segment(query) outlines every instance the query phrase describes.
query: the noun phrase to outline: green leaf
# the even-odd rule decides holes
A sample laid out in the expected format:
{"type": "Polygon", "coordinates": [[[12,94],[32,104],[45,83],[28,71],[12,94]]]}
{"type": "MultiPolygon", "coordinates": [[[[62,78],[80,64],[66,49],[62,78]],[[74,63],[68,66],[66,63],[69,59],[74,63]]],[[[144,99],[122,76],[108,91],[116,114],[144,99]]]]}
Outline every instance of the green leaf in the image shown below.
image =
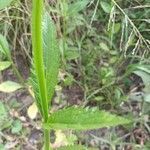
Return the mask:
{"type": "Polygon", "coordinates": [[[6,109],[3,103],[1,101],[0,104],[0,130],[5,120],[8,116],[7,110],[6,109]]]}
{"type": "Polygon", "coordinates": [[[60,110],[50,115],[50,116],[47,123],[45,124],[44,125],[45,128],[50,129],[50,128],[55,129],[70,129],[81,130],[94,129],[98,128],[114,126],[122,124],[125,124],[130,122],[129,120],[109,113],[104,111],[100,111],[95,109],[87,109],[71,107],[61,110],[60,110]]]}
{"type": "Polygon", "coordinates": [[[66,59],[69,60],[77,59],[80,55],[79,56],[79,52],[71,50],[72,51],[67,51],[65,55],[66,59]]]}
{"type": "MultiPolygon", "coordinates": [[[[36,103],[38,107],[41,114],[44,115],[43,112],[43,107],[46,108],[44,107],[48,106],[48,100],[52,100],[51,99],[54,93],[55,87],[57,83],[58,74],[59,68],[59,64],[60,52],[58,46],[57,35],[55,26],[48,13],[45,13],[43,17],[42,24],[42,28],[43,48],[44,66],[44,75],[45,73],[44,83],[46,83],[46,93],[47,98],[43,100],[41,95],[40,88],[41,86],[38,81],[38,75],[36,71],[35,70],[35,63],[34,61],[32,67],[31,72],[31,76],[30,80],[32,85],[35,96],[36,103]]],[[[36,55],[36,53],[32,54],[35,55],[36,55]]],[[[42,68],[38,68],[39,70],[42,68]]],[[[40,74],[39,75],[40,77],[40,74]]]]}
{"type": "Polygon", "coordinates": [[[89,0],[81,0],[70,4],[68,10],[67,14],[68,16],[72,16],[72,17],[76,15],[77,13],[85,8],[89,2],[89,0]]]}
{"type": "Polygon", "coordinates": [[[50,101],[54,93],[55,87],[58,81],[58,77],[59,65],[60,52],[58,46],[57,35],[55,26],[52,20],[48,14],[49,13],[45,13],[45,14],[43,18],[43,41],[44,51],[45,69],[46,81],[47,91],[48,95],[47,96],[50,101]]]}
{"type": "Polygon", "coordinates": [[[68,74],[68,75],[64,80],[64,86],[71,86],[72,85],[74,81],[74,77],[70,74],[68,74]]]}
{"type": "Polygon", "coordinates": [[[1,101],[0,104],[0,131],[4,129],[9,127],[11,125],[12,121],[9,117],[8,114],[8,112],[5,106],[1,101]]]}
{"type": "Polygon", "coordinates": [[[143,71],[149,74],[150,74],[150,66],[148,65],[138,65],[137,68],[138,69],[143,71]]]}
{"type": "Polygon", "coordinates": [[[121,24],[119,23],[115,23],[114,26],[114,32],[115,34],[119,32],[121,27],[121,24]]]}
{"type": "Polygon", "coordinates": [[[7,61],[3,61],[1,62],[0,63],[0,71],[2,71],[8,68],[9,66],[10,68],[11,62],[7,61]]]}
{"type": "Polygon", "coordinates": [[[7,40],[4,36],[0,34],[0,52],[4,54],[6,56],[10,56],[10,51],[9,46],[7,40]]]}
{"type": "Polygon", "coordinates": [[[106,13],[110,13],[112,8],[110,4],[104,1],[101,1],[100,3],[102,8],[106,13]]]}
{"type": "Polygon", "coordinates": [[[12,125],[12,126],[11,130],[12,134],[19,134],[22,129],[22,124],[20,120],[15,120],[12,125]]]}
{"type": "Polygon", "coordinates": [[[141,76],[141,80],[142,79],[145,86],[150,85],[150,74],[146,73],[147,72],[140,70],[136,70],[138,71],[134,71],[133,73],[139,76],[140,78],[141,76]]]}
{"type": "Polygon", "coordinates": [[[128,75],[134,72],[135,71],[139,71],[140,70],[146,73],[150,74],[150,66],[148,65],[134,64],[130,65],[129,65],[127,69],[126,74],[128,75]]]}
{"type": "Polygon", "coordinates": [[[0,10],[5,8],[6,7],[10,5],[13,0],[0,0],[0,10]]]}
{"type": "Polygon", "coordinates": [[[9,93],[14,92],[19,89],[23,87],[19,84],[15,82],[11,81],[6,81],[0,84],[0,92],[2,92],[9,93]]]}
{"type": "Polygon", "coordinates": [[[37,74],[35,73],[34,64],[32,64],[31,75],[29,79],[30,83],[31,82],[34,93],[37,93],[33,95],[35,95],[35,100],[38,108],[41,114],[43,115],[41,101],[40,91],[38,82],[37,78],[37,74]]]}
{"type": "Polygon", "coordinates": [[[100,48],[101,48],[106,51],[109,51],[110,50],[108,46],[106,46],[108,45],[102,42],[100,44],[100,48]]]}
{"type": "Polygon", "coordinates": [[[83,146],[79,145],[72,145],[70,146],[66,146],[58,148],[56,149],[59,150],[93,150],[95,149],[89,148],[87,148],[83,146]]]}
{"type": "Polygon", "coordinates": [[[15,108],[20,108],[21,107],[21,103],[20,103],[15,99],[11,99],[10,103],[9,101],[9,106],[12,108],[17,109],[15,108]]]}

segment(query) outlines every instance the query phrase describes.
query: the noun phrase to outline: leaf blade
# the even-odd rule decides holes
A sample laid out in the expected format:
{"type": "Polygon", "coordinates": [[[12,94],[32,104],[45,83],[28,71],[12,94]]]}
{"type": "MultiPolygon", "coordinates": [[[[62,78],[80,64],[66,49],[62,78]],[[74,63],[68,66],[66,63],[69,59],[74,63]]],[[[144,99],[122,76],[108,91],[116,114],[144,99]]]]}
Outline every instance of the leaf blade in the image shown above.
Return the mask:
{"type": "Polygon", "coordinates": [[[0,102],[0,131],[2,131],[2,130],[7,128],[11,126],[12,120],[9,116],[8,111],[4,104],[5,103],[0,102]]]}
{"type": "Polygon", "coordinates": [[[125,124],[130,122],[130,120],[114,115],[104,111],[100,111],[92,109],[87,109],[71,107],[66,109],[60,110],[52,114],[49,118],[47,123],[45,124],[44,125],[45,128],[60,129],[71,129],[80,130],[95,129],[105,127],[115,126],[121,124],[125,124]]]}
{"type": "Polygon", "coordinates": [[[1,33],[0,35],[0,52],[7,56],[10,56],[10,52],[9,45],[7,41],[6,37],[4,37],[1,33]]]}
{"type": "Polygon", "coordinates": [[[6,7],[10,5],[13,0],[0,0],[0,10],[5,8],[6,7]]]}
{"type": "Polygon", "coordinates": [[[55,26],[52,20],[48,14],[49,13],[45,13],[44,17],[43,18],[43,42],[44,54],[45,66],[46,82],[47,90],[48,96],[47,94],[48,100],[51,100],[54,93],[55,87],[57,83],[58,74],[59,68],[59,60],[60,52],[58,46],[57,35],[55,26]]]}
{"type": "Polygon", "coordinates": [[[111,11],[111,5],[108,3],[104,1],[102,1],[100,2],[102,9],[103,9],[105,13],[110,13],[111,11]]]}
{"type": "Polygon", "coordinates": [[[0,71],[2,71],[8,68],[9,66],[10,68],[11,62],[9,61],[3,61],[1,62],[0,63],[0,71]]]}
{"type": "Polygon", "coordinates": [[[0,84],[0,92],[2,92],[9,93],[14,92],[22,88],[23,87],[19,84],[15,82],[11,81],[6,81],[0,84]]]}
{"type": "Polygon", "coordinates": [[[76,15],[79,11],[83,10],[89,2],[89,0],[81,0],[83,1],[79,1],[72,3],[74,4],[70,4],[67,12],[67,15],[72,17],[76,15]]]}
{"type": "Polygon", "coordinates": [[[37,73],[36,75],[34,64],[32,64],[31,74],[29,80],[32,86],[32,87],[34,94],[35,101],[38,108],[42,116],[43,116],[42,105],[41,101],[43,100],[41,98],[39,84],[37,78],[37,73]]]}

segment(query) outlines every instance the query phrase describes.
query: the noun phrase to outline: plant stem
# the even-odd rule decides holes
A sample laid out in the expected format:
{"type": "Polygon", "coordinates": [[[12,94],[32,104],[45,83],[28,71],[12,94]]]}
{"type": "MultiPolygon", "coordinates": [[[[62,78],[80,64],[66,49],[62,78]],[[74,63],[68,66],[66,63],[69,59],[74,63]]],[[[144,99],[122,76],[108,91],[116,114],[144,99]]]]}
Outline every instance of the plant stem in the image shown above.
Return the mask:
{"type": "MultiPolygon", "coordinates": [[[[49,110],[48,104],[48,100],[46,86],[45,72],[44,68],[43,53],[43,44],[42,27],[42,26],[43,6],[43,0],[31,0],[33,1],[32,10],[32,38],[33,54],[33,58],[35,70],[37,76],[37,80],[39,87],[38,86],[40,93],[40,102],[42,111],[42,115],[44,123],[46,123],[48,119],[48,112],[49,114],[48,108],[49,110]]],[[[44,129],[44,150],[50,150],[50,139],[49,130],[44,129]]]]}
{"type": "Polygon", "coordinates": [[[43,117],[45,123],[46,122],[48,118],[48,107],[47,92],[46,87],[45,74],[44,70],[43,53],[43,48],[42,31],[42,23],[43,5],[43,0],[33,0],[32,17],[32,37],[33,55],[34,56],[33,59],[35,68],[36,76],[37,74],[37,79],[39,87],[41,99],[41,104],[43,113],[43,117]]]}
{"type": "Polygon", "coordinates": [[[50,134],[49,130],[45,129],[44,130],[44,142],[45,142],[44,146],[44,150],[51,150],[50,145],[50,134]]]}

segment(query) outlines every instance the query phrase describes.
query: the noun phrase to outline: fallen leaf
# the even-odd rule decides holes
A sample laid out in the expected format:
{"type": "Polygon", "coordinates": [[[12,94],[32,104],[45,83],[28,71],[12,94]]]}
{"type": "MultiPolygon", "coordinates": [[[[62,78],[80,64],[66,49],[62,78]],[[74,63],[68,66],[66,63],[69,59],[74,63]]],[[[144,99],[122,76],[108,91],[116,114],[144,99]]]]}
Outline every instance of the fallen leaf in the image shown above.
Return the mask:
{"type": "Polygon", "coordinates": [[[27,113],[30,119],[35,119],[37,115],[38,111],[38,109],[35,102],[31,105],[30,106],[27,111],[27,113]]]}
{"type": "Polygon", "coordinates": [[[6,81],[0,84],[0,92],[2,92],[9,93],[14,92],[23,87],[18,83],[11,81],[6,81]]]}

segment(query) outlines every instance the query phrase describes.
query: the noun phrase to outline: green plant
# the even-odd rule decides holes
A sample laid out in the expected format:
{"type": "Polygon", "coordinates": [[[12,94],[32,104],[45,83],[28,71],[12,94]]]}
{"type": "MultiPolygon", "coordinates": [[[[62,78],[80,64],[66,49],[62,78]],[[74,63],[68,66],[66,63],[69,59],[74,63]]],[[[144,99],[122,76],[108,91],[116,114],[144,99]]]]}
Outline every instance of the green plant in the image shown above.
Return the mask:
{"type": "Polygon", "coordinates": [[[44,8],[43,0],[33,0],[32,21],[32,35],[33,57],[33,64],[31,81],[32,83],[36,101],[40,113],[41,113],[43,125],[44,135],[44,150],[50,150],[50,144],[49,146],[50,141],[49,132],[52,129],[67,129],[84,130],[103,127],[108,126],[113,126],[115,125],[129,123],[130,121],[121,117],[109,114],[109,113],[104,111],[100,111],[93,109],[73,107],[63,109],[55,112],[49,115],[49,104],[51,107],[51,102],[55,87],[57,83],[57,77],[59,66],[59,55],[60,51],[59,51],[57,38],[55,25],[50,17],[44,8]]]}
{"type": "Polygon", "coordinates": [[[10,51],[8,43],[6,39],[3,35],[0,34],[0,53],[1,57],[0,64],[0,71],[3,71],[11,66],[12,66],[12,68],[19,80],[21,84],[11,81],[6,81],[0,84],[0,90],[1,92],[5,92],[8,93],[13,92],[23,87],[21,86],[24,85],[24,81],[16,67],[11,57],[11,51],[10,51]]]}
{"type": "Polygon", "coordinates": [[[1,101],[0,104],[0,121],[1,119],[0,126],[0,131],[2,131],[2,130],[7,128],[11,126],[12,122],[12,119],[9,117],[7,108],[6,107],[1,101]]]}
{"type": "Polygon", "coordinates": [[[4,0],[6,1],[0,0],[0,10],[11,4],[11,2],[14,0],[4,0]]]}
{"type": "MultiPolygon", "coordinates": [[[[0,72],[3,71],[11,66],[13,70],[20,82],[20,84],[12,81],[6,81],[0,84],[0,90],[1,92],[5,92],[8,93],[13,92],[21,88],[25,85],[24,82],[24,80],[18,70],[11,56],[11,50],[10,50],[8,42],[5,36],[1,34],[0,35],[0,58],[1,56],[0,61],[0,72]]],[[[4,1],[0,1],[0,10],[3,9],[11,4],[13,0],[6,0],[4,1]]]]}
{"type": "Polygon", "coordinates": [[[13,120],[10,116],[9,113],[10,106],[6,106],[3,102],[0,102],[0,121],[1,119],[0,126],[0,132],[6,129],[11,129],[11,133],[13,134],[17,134],[19,135],[22,130],[22,124],[20,120],[16,119],[13,120]]]}

